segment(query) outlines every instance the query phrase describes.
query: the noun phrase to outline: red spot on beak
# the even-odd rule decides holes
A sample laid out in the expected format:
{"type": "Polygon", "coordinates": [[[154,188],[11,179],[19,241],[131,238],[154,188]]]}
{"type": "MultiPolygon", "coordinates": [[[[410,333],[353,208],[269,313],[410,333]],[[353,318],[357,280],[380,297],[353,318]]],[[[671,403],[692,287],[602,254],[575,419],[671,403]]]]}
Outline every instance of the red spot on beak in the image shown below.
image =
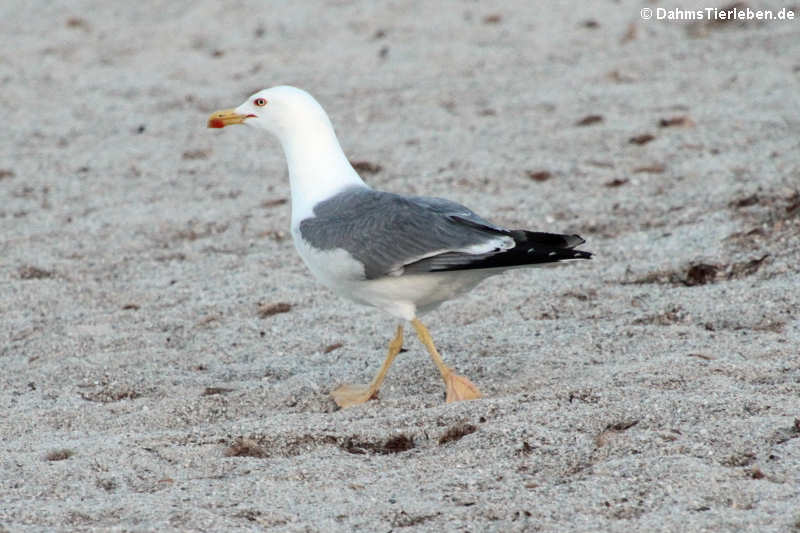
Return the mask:
{"type": "Polygon", "coordinates": [[[209,120],[208,125],[209,128],[223,128],[225,125],[223,120],[218,118],[213,118],[209,120]]]}

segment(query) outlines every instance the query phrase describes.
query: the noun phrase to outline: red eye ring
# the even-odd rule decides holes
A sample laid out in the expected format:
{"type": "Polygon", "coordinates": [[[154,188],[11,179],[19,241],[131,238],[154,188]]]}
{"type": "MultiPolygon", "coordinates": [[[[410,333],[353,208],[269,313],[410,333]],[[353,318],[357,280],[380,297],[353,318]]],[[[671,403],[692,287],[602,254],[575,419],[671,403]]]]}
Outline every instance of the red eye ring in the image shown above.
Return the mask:
{"type": "Polygon", "coordinates": [[[267,100],[263,98],[255,98],[253,102],[255,106],[262,107],[266,105],[267,104],[267,100]]]}

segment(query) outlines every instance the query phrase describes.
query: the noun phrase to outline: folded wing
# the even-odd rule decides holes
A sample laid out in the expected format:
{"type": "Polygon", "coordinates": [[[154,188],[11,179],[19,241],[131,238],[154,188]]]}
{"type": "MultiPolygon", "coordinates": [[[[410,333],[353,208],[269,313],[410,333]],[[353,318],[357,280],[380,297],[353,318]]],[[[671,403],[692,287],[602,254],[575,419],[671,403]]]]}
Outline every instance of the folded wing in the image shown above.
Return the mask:
{"type": "Polygon", "coordinates": [[[352,187],[314,207],[314,216],[300,222],[300,236],[317,249],[343,249],[363,265],[366,280],[412,273],[438,272],[454,270],[508,268],[525,265],[591,257],[590,253],[572,249],[585,241],[578,236],[530,232],[522,230],[508,230],[483,219],[464,206],[444,199],[424,197],[407,197],[360,187],[352,187]]]}

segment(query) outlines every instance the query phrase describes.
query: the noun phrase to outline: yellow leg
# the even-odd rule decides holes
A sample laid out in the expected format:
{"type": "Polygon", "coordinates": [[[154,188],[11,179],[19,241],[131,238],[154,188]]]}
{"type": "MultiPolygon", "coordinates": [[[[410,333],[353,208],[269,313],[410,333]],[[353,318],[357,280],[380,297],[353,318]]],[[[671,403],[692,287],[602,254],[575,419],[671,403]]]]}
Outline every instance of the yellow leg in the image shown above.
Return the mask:
{"type": "Polygon", "coordinates": [[[411,321],[420,339],[426,347],[434,363],[437,367],[446,385],[447,394],[446,399],[447,403],[458,401],[477,399],[483,397],[478,389],[468,378],[458,375],[444,363],[434,344],[432,337],[426,327],[416,318],[411,321]]]}
{"type": "Polygon", "coordinates": [[[376,396],[392,363],[402,348],[403,342],[403,328],[400,324],[393,339],[390,343],[387,356],[378,372],[370,384],[366,385],[352,384],[346,384],[339,387],[330,393],[339,407],[345,408],[363,403],[376,396]]]}

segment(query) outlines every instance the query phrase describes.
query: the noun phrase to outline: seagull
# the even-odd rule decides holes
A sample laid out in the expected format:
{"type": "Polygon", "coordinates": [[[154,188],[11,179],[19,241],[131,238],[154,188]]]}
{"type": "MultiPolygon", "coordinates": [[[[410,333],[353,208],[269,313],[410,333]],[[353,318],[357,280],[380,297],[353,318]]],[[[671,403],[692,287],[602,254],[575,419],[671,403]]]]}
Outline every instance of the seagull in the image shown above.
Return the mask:
{"type": "Polygon", "coordinates": [[[296,250],[313,275],[324,285],[345,298],[380,309],[401,320],[389,345],[386,358],[372,381],[366,385],[344,384],[331,392],[334,401],[343,408],[361,404],[377,396],[389,368],[403,346],[403,323],[410,322],[438,369],[446,386],[446,403],[483,397],[478,387],[446,365],[436,348],[432,336],[418,316],[436,308],[443,302],[471,290],[484,279],[511,269],[575,259],[591,259],[592,253],[575,249],[585,242],[580,236],[507,229],[486,220],[463,205],[441,198],[402,195],[373,189],[363,181],[344,154],[328,116],[322,107],[309,93],[291,86],[277,86],[256,92],[238,107],[214,112],[207,121],[209,129],[241,124],[269,131],[280,141],[287,161],[291,193],[291,232],[296,250]]]}

